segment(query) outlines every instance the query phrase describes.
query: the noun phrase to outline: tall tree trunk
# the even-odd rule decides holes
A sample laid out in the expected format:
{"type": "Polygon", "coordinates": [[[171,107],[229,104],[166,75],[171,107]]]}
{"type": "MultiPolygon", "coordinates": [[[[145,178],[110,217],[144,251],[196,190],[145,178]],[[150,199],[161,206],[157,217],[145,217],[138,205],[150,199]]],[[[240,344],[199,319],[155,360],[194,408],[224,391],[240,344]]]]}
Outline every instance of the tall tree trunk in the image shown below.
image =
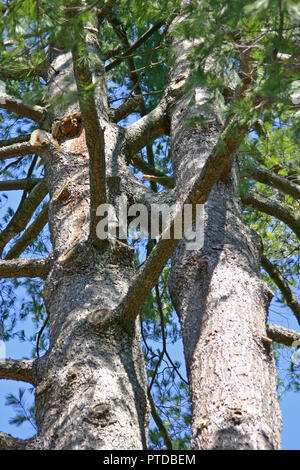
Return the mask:
{"type": "MultiPolygon", "coordinates": [[[[78,127],[76,136],[65,135],[56,147],[52,146],[45,158],[45,174],[51,199],[49,211],[50,235],[55,255],[54,266],[45,283],[44,298],[50,326],[50,346],[48,352],[38,363],[38,385],[36,391],[36,415],[38,430],[37,445],[43,449],[147,449],[147,434],[148,412],[146,393],[146,378],[143,355],[141,350],[138,319],[128,324],[126,329],[115,322],[105,322],[105,315],[115,310],[126,293],[135,271],[132,248],[121,242],[113,245],[108,242],[98,250],[87,239],[89,231],[89,159],[84,127],[74,121],[78,127]],[[95,329],[91,320],[96,313],[102,317],[101,327],[95,329]]],[[[107,168],[108,202],[114,202],[120,191],[120,175],[122,171],[122,157],[120,153],[120,138],[118,126],[105,121],[105,152],[107,168]]],[[[48,90],[52,99],[67,82],[71,88],[75,86],[71,54],[61,54],[53,59],[50,70],[56,70],[50,76],[48,90]]],[[[59,109],[55,104],[53,120],[59,122],[59,118],[77,114],[79,103],[59,109]]],[[[123,169],[128,171],[124,158],[123,169]]]]}
{"type": "MultiPolygon", "coordinates": [[[[213,188],[204,210],[203,226],[196,228],[204,233],[203,240],[198,249],[192,250],[183,238],[173,253],[169,284],[170,294],[181,324],[185,357],[191,392],[192,414],[192,425],[191,448],[196,449],[278,449],[280,445],[281,417],[276,392],[276,376],[272,348],[266,338],[266,318],[270,299],[268,290],[261,278],[258,264],[261,247],[261,242],[258,236],[247,228],[242,220],[240,204],[236,191],[236,175],[229,165],[213,188]]],[[[193,180],[195,173],[200,172],[215,144],[220,125],[215,111],[207,102],[207,89],[195,87],[177,103],[172,109],[171,139],[172,143],[171,154],[175,177],[184,187],[193,180]],[[185,119],[193,118],[196,114],[207,120],[207,124],[187,128],[185,119]]],[[[173,43],[176,59],[172,71],[172,75],[189,74],[188,54],[193,46],[192,42],[176,38],[173,43]]]]}

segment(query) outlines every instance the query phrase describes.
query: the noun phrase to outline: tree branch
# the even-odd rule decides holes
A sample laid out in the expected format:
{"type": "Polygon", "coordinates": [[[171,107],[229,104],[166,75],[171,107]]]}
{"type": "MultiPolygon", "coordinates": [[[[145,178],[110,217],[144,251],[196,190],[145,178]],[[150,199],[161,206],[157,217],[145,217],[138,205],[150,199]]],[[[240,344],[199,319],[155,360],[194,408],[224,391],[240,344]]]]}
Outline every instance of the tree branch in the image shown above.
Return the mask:
{"type": "Polygon", "coordinates": [[[142,148],[155,139],[165,134],[169,134],[169,124],[167,116],[168,99],[164,96],[158,105],[150,112],[129,126],[125,130],[126,148],[129,159],[142,148]]]}
{"type": "Polygon", "coordinates": [[[9,434],[4,433],[0,432],[0,450],[26,450],[26,447],[28,443],[28,440],[24,440],[17,438],[14,437],[9,434]]]}
{"type": "MultiPolygon", "coordinates": [[[[94,245],[98,246],[101,241],[96,234],[96,226],[99,219],[96,215],[96,211],[98,206],[106,202],[106,172],[105,153],[104,130],[100,124],[95,103],[94,92],[93,77],[88,65],[88,50],[86,42],[80,38],[80,34],[78,34],[78,39],[72,51],[74,74],[79,95],[79,102],[85,130],[87,147],[89,152],[90,201],[90,237],[94,245]]],[[[97,39],[90,32],[87,41],[96,41],[97,39]]]]}
{"type": "Polygon", "coordinates": [[[41,259],[31,259],[23,258],[11,260],[0,260],[0,278],[25,277],[35,277],[46,278],[52,266],[52,262],[50,258],[46,257],[41,259]]]}
{"type": "Polygon", "coordinates": [[[31,134],[27,134],[19,136],[4,140],[0,140],[0,148],[12,145],[16,143],[19,143],[28,142],[30,139],[31,134]]]}
{"type": "Polygon", "coordinates": [[[276,173],[264,168],[249,167],[242,170],[241,172],[241,176],[247,176],[251,177],[257,181],[261,182],[274,187],[280,191],[286,194],[290,195],[297,200],[300,199],[300,187],[296,184],[284,177],[276,174],[276,173]]]}
{"type": "Polygon", "coordinates": [[[275,283],[281,292],[287,304],[291,309],[295,315],[297,319],[300,325],[300,304],[298,303],[296,298],[289,286],[288,283],[281,274],[277,267],[272,263],[263,255],[261,258],[261,264],[264,269],[275,283]]]}
{"type": "Polygon", "coordinates": [[[267,326],[267,334],[269,338],[278,343],[280,343],[287,346],[292,346],[293,342],[298,341],[300,341],[300,332],[299,332],[276,325],[268,323],[267,326]]]}
{"type": "Polygon", "coordinates": [[[167,176],[162,172],[158,170],[147,162],[141,158],[140,159],[137,155],[133,155],[130,159],[129,163],[142,172],[146,174],[154,176],[163,178],[167,176]]]}
{"type": "Polygon", "coordinates": [[[105,53],[104,52],[104,57],[103,57],[105,61],[110,59],[124,50],[124,47],[121,45],[119,45],[113,49],[109,50],[105,53]]]}
{"type": "Polygon", "coordinates": [[[34,70],[25,64],[23,63],[24,64],[19,63],[20,67],[22,64],[22,68],[18,68],[13,69],[3,68],[0,69],[0,80],[5,80],[3,81],[10,80],[19,80],[24,79],[25,75],[34,73],[34,70]]]}
{"type": "Polygon", "coordinates": [[[113,7],[116,0],[108,0],[102,8],[97,15],[98,25],[98,26],[102,23],[113,7]]]}
{"type": "Polygon", "coordinates": [[[46,183],[42,181],[35,186],[31,191],[28,196],[25,200],[19,207],[10,221],[4,230],[0,234],[0,252],[1,254],[6,244],[15,236],[20,232],[25,229],[26,225],[30,220],[34,212],[42,201],[46,195],[48,191],[46,183]]]}
{"type": "Polygon", "coordinates": [[[144,180],[157,183],[169,189],[170,189],[174,188],[175,184],[175,182],[174,177],[166,176],[161,176],[147,175],[143,175],[142,178],[144,180]]]}
{"type": "Polygon", "coordinates": [[[30,190],[37,184],[43,181],[41,178],[27,178],[29,179],[8,180],[4,181],[0,181],[0,191],[21,190],[30,190]]]}
{"type": "Polygon", "coordinates": [[[127,56],[133,52],[141,45],[159,29],[165,23],[161,22],[159,22],[154,25],[148,29],[145,33],[132,44],[132,46],[127,49],[122,56],[117,59],[109,64],[105,67],[105,71],[107,72],[114,68],[122,62],[122,61],[127,59],[127,56]]]}
{"type": "Polygon", "coordinates": [[[298,217],[298,219],[286,209],[278,204],[263,197],[257,194],[252,193],[248,195],[242,195],[241,199],[244,204],[249,205],[254,208],[260,211],[277,218],[285,223],[294,231],[298,238],[300,238],[300,221],[298,217]]]}
{"type": "Polygon", "coordinates": [[[116,123],[125,118],[135,110],[141,103],[143,99],[144,98],[140,95],[135,95],[134,97],[124,102],[119,108],[115,109],[110,109],[109,114],[112,121],[116,123]]]}
{"type": "Polygon", "coordinates": [[[148,387],[147,392],[147,393],[150,405],[152,418],[155,422],[157,426],[157,427],[161,433],[165,444],[168,450],[172,450],[173,448],[172,441],[168,432],[165,426],[158,413],[153,399],[150,391],[148,387]]]}
{"type": "Polygon", "coordinates": [[[36,374],[36,360],[27,360],[23,359],[19,360],[11,359],[2,359],[0,362],[0,379],[7,379],[11,380],[22,381],[30,383],[35,386],[36,386],[38,382],[36,374]]]}
{"type": "Polygon", "coordinates": [[[9,111],[14,112],[22,116],[33,120],[41,124],[45,117],[46,110],[42,107],[37,105],[33,106],[27,105],[19,99],[4,93],[0,93],[0,107],[9,111]]]}
{"type": "Polygon", "coordinates": [[[15,143],[11,145],[0,147],[0,160],[11,158],[18,156],[23,156],[31,154],[36,154],[40,156],[42,155],[43,151],[43,147],[39,145],[33,145],[32,146],[30,142],[23,142],[19,143],[15,143]]]}
{"type": "Polygon", "coordinates": [[[35,240],[38,235],[42,230],[48,221],[49,202],[47,203],[40,212],[37,216],[33,222],[25,231],[22,235],[15,243],[12,248],[8,251],[4,258],[6,260],[8,260],[19,257],[22,252],[35,240]]]}

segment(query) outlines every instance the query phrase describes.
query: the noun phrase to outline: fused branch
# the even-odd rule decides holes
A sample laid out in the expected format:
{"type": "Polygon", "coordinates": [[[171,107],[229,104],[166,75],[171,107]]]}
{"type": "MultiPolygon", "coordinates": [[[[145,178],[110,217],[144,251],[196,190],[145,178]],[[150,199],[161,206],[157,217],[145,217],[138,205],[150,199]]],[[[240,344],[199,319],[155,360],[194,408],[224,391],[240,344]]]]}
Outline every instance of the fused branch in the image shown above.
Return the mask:
{"type": "Polygon", "coordinates": [[[0,359],[0,379],[7,379],[11,380],[22,381],[30,383],[33,385],[37,385],[38,382],[36,374],[36,360],[30,360],[22,359],[18,360],[12,359],[0,359]]]}
{"type": "Polygon", "coordinates": [[[276,266],[272,263],[263,255],[261,258],[261,264],[264,269],[275,283],[280,290],[287,304],[291,309],[295,315],[297,319],[300,325],[300,304],[298,303],[296,298],[289,286],[288,282],[284,278],[276,266]]]}
{"type": "Polygon", "coordinates": [[[0,107],[9,111],[14,112],[22,116],[33,120],[40,123],[44,120],[46,111],[43,107],[35,105],[36,106],[31,106],[26,104],[21,100],[12,96],[8,95],[4,93],[0,93],[0,107]]]}
{"type": "Polygon", "coordinates": [[[46,257],[47,258],[38,259],[22,258],[10,260],[0,260],[0,278],[26,277],[35,277],[46,278],[51,268],[52,264],[51,259],[46,257]]]}
{"type": "Polygon", "coordinates": [[[285,208],[276,203],[265,198],[257,194],[251,193],[250,194],[241,196],[241,199],[244,204],[249,205],[254,208],[260,211],[277,218],[285,223],[294,231],[298,238],[300,238],[300,219],[296,217],[285,208]]]}

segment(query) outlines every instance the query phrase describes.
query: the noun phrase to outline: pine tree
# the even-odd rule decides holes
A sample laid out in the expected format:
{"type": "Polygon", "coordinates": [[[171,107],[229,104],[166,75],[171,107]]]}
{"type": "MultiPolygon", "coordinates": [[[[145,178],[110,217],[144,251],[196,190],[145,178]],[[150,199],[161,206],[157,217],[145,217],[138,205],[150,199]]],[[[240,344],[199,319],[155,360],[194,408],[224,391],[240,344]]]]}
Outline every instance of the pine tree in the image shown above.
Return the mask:
{"type": "MultiPolygon", "coordinates": [[[[0,143],[1,191],[24,190],[18,207],[3,216],[4,227],[0,235],[0,276],[2,280],[1,335],[6,341],[14,332],[15,320],[31,314],[38,328],[33,359],[0,361],[0,377],[28,382],[35,387],[35,411],[28,414],[30,420],[35,412],[37,436],[25,441],[0,433],[1,449],[147,449],[150,410],[158,430],[149,432],[153,447],[185,448],[190,410],[179,406],[191,391],[191,449],[279,449],[281,422],[276,392],[276,375],[272,341],[290,346],[299,339],[299,334],[267,323],[268,308],[273,295],[266,282],[280,290],[283,299],[300,321],[300,308],[292,289],[296,273],[297,238],[300,232],[297,200],[300,195],[297,162],[299,138],[299,6],[291,0],[246,2],[109,0],[101,2],[23,0],[2,3],[0,78],[4,89],[0,96],[3,138],[0,143]],[[142,251],[145,260],[138,259],[134,250],[138,243],[127,236],[126,226],[143,206],[147,213],[145,224],[156,205],[170,209],[168,223],[159,227],[155,241],[149,237],[142,251]],[[178,334],[166,285],[181,324],[188,384],[167,352],[167,336],[175,340],[178,334]],[[23,284],[32,298],[14,315],[15,288],[23,284]],[[189,204],[197,245],[193,245],[180,214],[185,204],[189,204]],[[121,209],[117,220],[109,215],[112,207],[133,210],[125,220],[121,209]],[[161,339],[162,347],[158,353],[149,341],[161,339]],[[185,238],[175,236],[179,228],[185,233],[185,238]],[[168,364],[166,375],[161,371],[165,360],[168,364]],[[169,382],[175,387],[171,393],[166,389],[169,382]],[[176,420],[184,425],[176,430],[176,420]],[[148,362],[148,381],[144,359],[148,362]]],[[[22,409],[23,391],[17,398],[11,395],[7,402],[22,409]]]]}

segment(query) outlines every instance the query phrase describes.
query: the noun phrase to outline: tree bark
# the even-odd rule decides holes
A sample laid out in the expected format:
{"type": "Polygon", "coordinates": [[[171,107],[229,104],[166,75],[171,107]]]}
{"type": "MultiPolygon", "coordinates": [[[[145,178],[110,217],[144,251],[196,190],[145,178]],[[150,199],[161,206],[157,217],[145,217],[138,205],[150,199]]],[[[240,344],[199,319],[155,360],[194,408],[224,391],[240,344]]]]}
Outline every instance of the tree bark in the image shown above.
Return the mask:
{"type": "MultiPolygon", "coordinates": [[[[85,131],[82,126],[77,136],[67,136],[55,145],[50,145],[44,153],[45,177],[50,195],[49,216],[50,235],[55,257],[51,271],[46,280],[43,292],[50,328],[50,345],[46,355],[37,360],[36,417],[38,432],[35,442],[38,449],[147,449],[147,428],[149,416],[144,362],[140,342],[138,317],[125,328],[113,321],[105,323],[105,311],[114,311],[127,291],[135,271],[132,248],[120,242],[113,246],[107,242],[101,250],[94,246],[88,238],[90,216],[89,155],[85,139],[85,131]],[[101,313],[103,321],[97,329],[89,319],[96,312],[101,313]]],[[[105,151],[107,170],[108,201],[113,203],[122,190],[128,194],[128,188],[120,187],[120,173],[128,171],[122,151],[122,134],[118,126],[105,121],[105,151]]],[[[60,54],[54,58],[50,70],[57,71],[49,77],[48,91],[52,99],[65,83],[74,83],[71,54],[60,54]]],[[[63,108],[53,106],[53,121],[78,112],[79,108],[72,104],[63,108]]],[[[99,114],[99,121],[103,124],[103,117],[99,114]]]]}
{"type": "MultiPolygon", "coordinates": [[[[181,324],[185,358],[190,386],[192,409],[192,426],[191,449],[276,449],[280,447],[281,418],[276,392],[276,375],[271,342],[266,340],[266,320],[269,302],[269,292],[261,278],[258,264],[262,246],[260,239],[244,225],[236,189],[237,180],[234,169],[228,166],[213,189],[204,209],[203,227],[197,227],[198,232],[203,230],[203,240],[198,249],[190,250],[185,239],[180,242],[173,254],[169,283],[170,294],[181,324]]],[[[173,107],[171,125],[171,153],[175,179],[186,186],[204,165],[216,141],[220,126],[215,109],[207,105],[208,90],[195,86],[190,92],[190,98],[187,94],[173,107]],[[208,120],[206,125],[187,128],[182,118],[194,117],[196,113],[208,120]]],[[[194,43],[176,38],[173,42],[176,59],[171,74],[189,74],[188,54],[194,43]]]]}

